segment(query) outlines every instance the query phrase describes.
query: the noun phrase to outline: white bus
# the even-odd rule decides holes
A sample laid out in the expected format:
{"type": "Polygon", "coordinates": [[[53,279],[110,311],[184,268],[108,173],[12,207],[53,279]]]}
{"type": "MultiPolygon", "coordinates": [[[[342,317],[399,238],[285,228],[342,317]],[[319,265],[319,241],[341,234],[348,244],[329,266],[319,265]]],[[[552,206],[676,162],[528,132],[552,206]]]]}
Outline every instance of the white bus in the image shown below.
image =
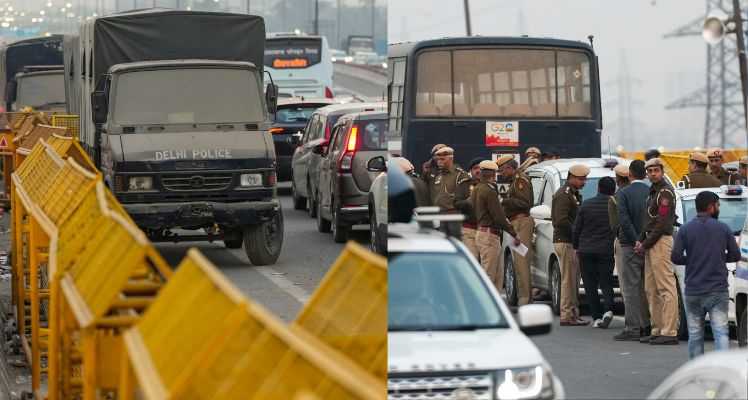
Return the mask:
{"type": "Polygon", "coordinates": [[[327,41],[325,37],[291,33],[269,34],[266,43],[264,59],[265,68],[272,76],[274,83],[279,86],[280,95],[309,98],[333,98],[333,66],[327,41]]]}

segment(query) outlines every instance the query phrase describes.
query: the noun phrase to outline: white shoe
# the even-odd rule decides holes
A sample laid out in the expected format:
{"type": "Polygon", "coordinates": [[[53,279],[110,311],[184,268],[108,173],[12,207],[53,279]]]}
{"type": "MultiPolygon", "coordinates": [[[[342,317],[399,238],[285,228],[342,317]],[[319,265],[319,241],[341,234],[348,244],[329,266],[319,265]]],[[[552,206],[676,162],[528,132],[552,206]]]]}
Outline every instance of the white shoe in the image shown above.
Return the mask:
{"type": "Polygon", "coordinates": [[[613,311],[609,311],[604,314],[602,319],[600,328],[605,329],[607,329],[613,319],[613,311]]]}
{"type": "Polygon", "coordinates": [[[603,323],[603,320],[601,319],[595,319],[592,325],[593,328],[601,328],[603,323]]]}

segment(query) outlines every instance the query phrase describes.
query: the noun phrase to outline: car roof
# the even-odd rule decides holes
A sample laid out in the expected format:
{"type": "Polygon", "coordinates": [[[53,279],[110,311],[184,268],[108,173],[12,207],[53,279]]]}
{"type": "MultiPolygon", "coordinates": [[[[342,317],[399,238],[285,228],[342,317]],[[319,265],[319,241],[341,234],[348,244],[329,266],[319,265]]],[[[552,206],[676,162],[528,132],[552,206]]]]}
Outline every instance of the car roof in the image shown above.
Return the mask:
{"type": "Polygon", "coordinates": [[[387,119],[388,114],[386,112],[374,111],[367,111],[363,112],[356,112],[347,114],[342,117],[341,120],[345,119],[364,120],[378,120],[387,119]]]}
{"type": "Polygon", "coordinates": [[[278,100],[278,106],[299,105],[318,105],[320,104],[325,105],[329,105],[338,104],[335,100],[326,98],[306,98],[292,97],[290,98],[284,98],[278,100]]]}
{"type": "Polygon", "coordinates": [[[388,239],[387,246],[390,253],[404,252],[413,253],[457,253],[458,249],[453,242],[448,239],[444,234],[436,230],[428,230],[420,229],[417,223],[413,222],[408,224],[400,223],[392,223],[388,224],[388,239]]]}
{"type": "Polygon", "coordinates": [[[574,158],[570,159],[548,160],[532,166],[527,169],[527,172],[541,170],[558,174],[564,179],[568,173],[570,168],[574,165],[580,164],[585,165],[591,169],[589,177],[594,177],[613,176],[614,173],[611,167],[606,166],[607,160],[602,158],[574,158]]]}
{"type": "Polygon", "coordinates": [[[382,102],[374,102],[372,103],[355,103],[335,104],[326,106],[318,109],[315,112],[320,114],[326,116],[333,114],[346,114],[354,112],[360,112],[357,110],[368,109],[372,109],[372,111],[377,111],[380,109],[384,109],[386,103],[382,102]]]}
{"type": "Polygon", "coordinates": [[[710,191],[717,194],[721,199],[738,198],[748,198],[748,187],[743,186],[741,195],[730,195],[726,193],[727,186],[722,186],[720,187],[684,189],[676,188],[675,192],[678,197],[683,200],[688,200],[695,199],[698,194],[703,191],[710,191]]]}

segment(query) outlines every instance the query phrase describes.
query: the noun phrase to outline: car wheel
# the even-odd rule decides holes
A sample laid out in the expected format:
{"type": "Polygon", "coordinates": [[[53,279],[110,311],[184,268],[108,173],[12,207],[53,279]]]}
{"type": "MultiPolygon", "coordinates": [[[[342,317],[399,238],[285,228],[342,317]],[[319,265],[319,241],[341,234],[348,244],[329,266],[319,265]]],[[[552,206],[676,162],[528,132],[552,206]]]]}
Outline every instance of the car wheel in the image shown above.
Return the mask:
{"type": "Polygon", "coordinates": [[[561,279],[561,275],[559,266],[558,261],[554,258],[551,262],[550,267],[551,280],[550,278],[551,303],[552,309],[555,315],[560,315],[561,279]]]}
{"type": "Polygon", "coordinates": [[[317,215],[317,206],[318,208],[316,201],[315,196],[312,195],[311,186],[308,179],[307,180],[307,195],[308,193],[307,202],[307,207],[308,213],[311,218],[315,218],[317,215]]]}
{"type": "Polygon", "coordinates": [[[279,211],[270,221],[266,221],[260,224],[248,226],[245,230],[244,243],[246,252],[251,263],[256,266],[260,266],[274,264],[277,260],[281,252],[284,230],[282,212],[279,211]]]}
{"type": "Polygon", "coordinates": [[[683,340],[688,340],[689,336],[685,309],[680,286],[676,276],[676,287],[678,299],[679,315],[678,335],[678,339],[683,340]]]}
{"type": "Polygon", "coordinates": [[[748,307],[745,307],[742,312],[738,322],[737,336],[739,347],[744,347],[748,346],[748,307]]]}
{"type": "Polygon", "coordinates": [[[504,259],[504,278],[506,298],[508,305],[512,306],[516,306],[518,302],[518,295],[516,275],[514,269],[512,255],[510,251],[505,254],[504,259]]]}
{"type": "Polygon", "coordinates": [[[331,227],[333,238],[336,243],[343,243],[347,241],[348,235],[349,227],[339,221],[339,207],[333,204],[331,227]]]}
{"type": "Polygon", "coordinates": [[[296,210],[305,210],[307,206],[307,198],[298,195],[294,179],[292,179],[292,196],[294,208],[296,210]]]}
{"type": "Polygon", "coordinates": [[[313,197],[315,197],[316,212],[315,213],[317,224],[317,228],[318,232],[325,233],[329,233],[331,229],[331,223],[322,216],[321,208],[321,204],[319,200],[319,195],[317,194],[313,197]]]}

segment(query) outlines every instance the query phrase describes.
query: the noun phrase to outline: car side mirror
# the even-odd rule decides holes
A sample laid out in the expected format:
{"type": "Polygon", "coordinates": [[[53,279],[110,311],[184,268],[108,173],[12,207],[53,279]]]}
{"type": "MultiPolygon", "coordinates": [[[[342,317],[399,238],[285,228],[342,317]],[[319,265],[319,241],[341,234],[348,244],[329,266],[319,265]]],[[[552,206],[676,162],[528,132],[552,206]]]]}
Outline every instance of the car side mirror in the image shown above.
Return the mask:
{"type": "Polygon", "coordinates": [[[551,220],[551,208],[547,205],[544,204],[533,207],[530,211],[531,216],[535,219],[544,220],[551,220]]]}
{"type": "Polygon", "coordinates": [[[550,333],[553,321],[553,318],[551,308],[545,304],[530,304],[519,307],[518,312],[518,322],[521,330],[525,335],[529,336],[546,334],[550,333]]]}
{"type": "Polygon", "coordinates": [[[278,86],[273,83],[269,83],[266,88],[265,97],[268,112],[271,114],[276,114],[277,108],[278,94],[279,90],[278,86]]]}
{"type": "Polygon", "coordinates": [[[369,160],[367,164],[367,170],[370,172],[382,172],[386,171],[386,162],[383,156],[378,156],[369,160]]]}
{"type": "Polygon", "coordinates": [[[99,125],[106,123],[107,119],[108,109],[108,104],[106,93],[102,91],[94,91],[91,95],[91,102],[93,114],[92,116],[94,124],[99,125]]]}

